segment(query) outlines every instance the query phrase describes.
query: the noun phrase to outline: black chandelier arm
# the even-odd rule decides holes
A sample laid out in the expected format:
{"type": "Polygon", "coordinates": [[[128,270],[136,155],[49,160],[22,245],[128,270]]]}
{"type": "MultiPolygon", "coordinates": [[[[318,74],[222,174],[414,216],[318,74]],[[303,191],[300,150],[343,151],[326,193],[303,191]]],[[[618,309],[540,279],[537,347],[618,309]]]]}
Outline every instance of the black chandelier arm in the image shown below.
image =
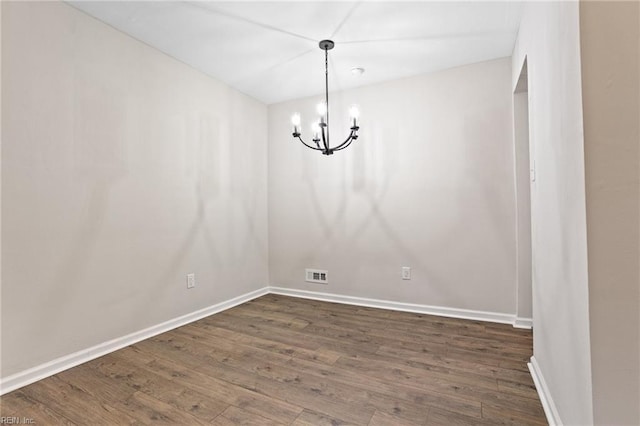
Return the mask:
{"type": "Polygon", "coordinates": [[[354,139],[350,137],[350,138],[338,147],[334,148],[333,151],[339,151],[345,149],[350,146],[354,139]]]}
{"type": "Polygon", "coordinates": [[[333,151],[339,151],[345,149],[350,146],[354,139],[353,138],[349,138],[348,141],[344,141],[347,142],[340,145],[340,146],[333,149],[333,151]]]}
{"type": "Polygon", "coordinates": [[[352,128],[350,133],[348,137],[343,143],[332,149],[334,151],[338,151],[344,149],[350,145],[353,141],[354,140],[358,138],[357,132],[357,128],[352,128]]]}
{"type": "Polygon", "coordinates": [[[293,136],[299,140],[302,144],[311,149],[316,150],[323,150],[323,148],[320,148],[318,144],[318,140],[314,139],[314,140],[318,146],[319,147],[315,147],[308,144],[302,139],[300,134],[298,133],[294,133],[293,136]]]}

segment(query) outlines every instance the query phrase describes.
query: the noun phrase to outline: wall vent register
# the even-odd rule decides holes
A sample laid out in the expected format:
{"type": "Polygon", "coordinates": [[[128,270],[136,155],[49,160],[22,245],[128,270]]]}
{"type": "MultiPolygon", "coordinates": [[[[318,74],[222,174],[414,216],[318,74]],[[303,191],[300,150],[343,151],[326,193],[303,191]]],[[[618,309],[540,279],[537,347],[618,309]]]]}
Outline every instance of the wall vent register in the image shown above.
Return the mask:
{"type": "Polygon", "coordinates": [[[328,282],[328,270],[309,269],[305,269],[306,276],[305,280],[308,282],[327,284],[328,282]]]}

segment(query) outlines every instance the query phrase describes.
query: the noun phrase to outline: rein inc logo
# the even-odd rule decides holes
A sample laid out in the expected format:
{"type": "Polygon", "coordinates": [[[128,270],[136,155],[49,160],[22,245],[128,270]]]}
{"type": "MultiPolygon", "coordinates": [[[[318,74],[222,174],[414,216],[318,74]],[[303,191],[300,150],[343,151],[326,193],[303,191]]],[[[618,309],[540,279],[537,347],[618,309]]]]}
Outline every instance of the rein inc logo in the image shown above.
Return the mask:
{"type": "Polygon", "coordinates": [[[31,424],[35,424],[35,422],[33,418],[23,417],[13,417],[1,416],[0,419],[0,425],[10,425],[31,424]]]}

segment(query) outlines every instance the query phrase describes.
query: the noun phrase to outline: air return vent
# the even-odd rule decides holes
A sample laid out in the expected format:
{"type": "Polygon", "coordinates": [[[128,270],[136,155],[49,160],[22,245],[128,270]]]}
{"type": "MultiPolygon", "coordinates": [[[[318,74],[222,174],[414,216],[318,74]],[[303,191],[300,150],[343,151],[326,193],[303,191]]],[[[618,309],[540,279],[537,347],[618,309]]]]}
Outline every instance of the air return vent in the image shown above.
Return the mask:
{"type": "Polygon", "coordinates": [[[328,271],[326,270],[310,269],[306,269],[306,281],[315,283],[328,284],[328,271]]]}

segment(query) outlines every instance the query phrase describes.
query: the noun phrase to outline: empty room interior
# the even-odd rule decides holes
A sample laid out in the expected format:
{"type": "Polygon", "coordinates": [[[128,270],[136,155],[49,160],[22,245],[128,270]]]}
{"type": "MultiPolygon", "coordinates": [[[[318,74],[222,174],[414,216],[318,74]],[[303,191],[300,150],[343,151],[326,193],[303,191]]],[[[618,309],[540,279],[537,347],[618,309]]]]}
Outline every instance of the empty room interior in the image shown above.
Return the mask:
{"type": "Polygon", "coordinates": [[[636,1],[463,2],[318,1],[1,1],[0,424],[431,425],[640,425],[640,3],[636,1]]]}

